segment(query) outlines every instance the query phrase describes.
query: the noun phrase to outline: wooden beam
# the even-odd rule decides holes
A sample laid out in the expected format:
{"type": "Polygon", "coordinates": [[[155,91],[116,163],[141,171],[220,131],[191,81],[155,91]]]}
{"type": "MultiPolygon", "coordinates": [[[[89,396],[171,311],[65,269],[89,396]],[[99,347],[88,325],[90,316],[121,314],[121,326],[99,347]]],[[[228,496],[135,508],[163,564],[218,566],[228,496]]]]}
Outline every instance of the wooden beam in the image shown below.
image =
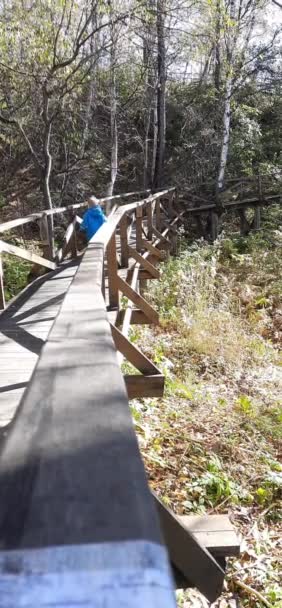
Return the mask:
{"type": "Polygon", "coordinates": [[[3,267],[1,249],[0,251],[0,310],[4,310],[6,305],[5,301],[4,282],[3,267]]]}
{"type": "MultiPolygon", "coordinates": [[[[170,246],[170,242],[169,239],[166,238],[157,228],[153,227],[153,233],[161,242],[166,244],[166,245],[170,246]]],[[[166,234],[168,231],[169,230],[166,230],[166,234]]]]}
{"type": "Polygon", "coordinates": [[[247,235],[250,231],[250,227],[249,223],[245,214],[245,209],[238,209],[238,214],[240,218],[240,231],[242,236],[247,235]]]}
{"type": "Polygon", "coordinates": [[[119,331],[119,329],[111,324],[111,329],[113,338],[115,343],[116,349],[120,351],[127,360],[139,371],[143,374],[147,376],[156,375],[160,374],[161,375],[158,369],[146,356],[119,331]]]}
{"type": "Polygon", "coordinates": [[[129,259],[128,252],[128,219],[129,219],[127,215],[125,215],[122,219],[119,226],[120,230],[120,234],[121,254],[121,267],[123,268],[127,268],[129,259]]]}
{"type": "Polygon", "coordinates": [[[12,245],[0,240],[0,249],[4,252],[9,254],[14,255],[29,262],[37,264],[52,270],[56,269],[56,264],[32,252],[26,250],[22,248],[12,245]]]}
{"type": "Polygon", "coordinates": [[[11,220],[0,224],[0,233],[4,233],[5,231],[9,231],[26,224],[31,223],[41,218],[42,213],[36,213],[30,215],[23,218],[19,218],[15,220],[11,220]]]}
{"type": "Polygon", "coordinates": [[[158,324],[159,320],[159,315],[145,299],[133,289],[132,289],[130,285],[120,277],[118,277],[118,286],[121,292],[133,302],[136,306],[142,310],[152,323],[158,324]]]}
{"type": "Polygon", "coordinates": [[[253,226],[254,230],[260,230],[261,224],[261,208],[260,206],[256,206],[254,210],[254,217],[253,226]]]}
{"type": "Polygon", "coordinates": [[[210,215],[211,223],[211,239],[213,243],[218,237],[218,227],[219,221],[218,214],[212,211],[210,215]]]}
{"type": "Polygon", "coordinates": [[[117,277],[118,279],[118,265],[117,261],[116,238],[116,234],[114,233],[111,238],[108,244],[106,252],[107,258],[108,289],[109,295],[109,300],[110,308],[119,308],[119,291],[117,277]]]}
{"type": "Polygon", "coordinates": [[[198,541],[202,545],[215,556],[220,556],[224,557],[240,555],[240,540],[228,516],[229,515],[219,515],[195,515],[181,516],[180,520],[186,529],[194,535],[198,541]]]}
{"type": "Polygon", "coordinates": [[[76,217],[75,217],[68,226],[66,232],[64,236],[64,241],[62,247],[59,248],[55,254],[55,259],[57,263],[60,263],[64,258],[67,253],[69,248],[69,244],[70,244],[73,238],[75,231],[76,221],[76,217]]]}
{"type": "Polygon", "coordinates": [[[155,397],[163,397],[165,377],[159,374],[154,376],[132,375],[125,375],[124,378],[128,396],[128,399],[142,398],[155,397]]]}
{"type": "Polygon", "coordinates": [[[143,214],[143,207],[137,207],[136,210],[136,221],[135,225],[136,235],[136,250],[140,252],[142,251],[142,242],[143,234],[142,230],[143,214]]]}
{"type": "Polygon", "coordinates": [[[155,226],[157,230],[161,230],[162,229],[161,210],[161,204],[159,198],[156,202],[155,207],[155,226]]]}
{"type": "Polygon", "coordinates": [[[150,240],[152,240],[152,236],[153,218],[153,204],[151,201],[146,207],[147,225],[147,238],[150,240]]]}
{"type": "MultiPolygon", "coordinates": [[[[142,310],[134,309],[132,309],[131,314],[131,323],[132,325],[145,324],[149,324],[151,323],[150,319],[146,316],[142,310]]],[[[117,322],[116,320],[117,326],[118,326],[122,325],[126,311],[127,310],[120,310],[117,317],[117,322]]]]}
{"type": "Polygon", "coordinates": [[[39,223],[40,225],[40,236],[42,243],[43,252],[43,256],[50,260],[54,260],[54,239],[52,227],[52,219],[45,213],[43,213],[39,223]]]}
{"type": "MultiPolygon", "coordinates": [[[[139,279],[140,281],[145,280],[156,280],[159,278],[157,277],[153,277],[148,271],[141,269],[140,268],[139,275],[139,279]]],[[[156,258],[152,258],[154,257],[152,255],[149,260],[152,265],[153,263],[156,258]]]]}
{"type": "Polygon", "coordinates": [[[167,256],[167,252],[165,250],[161,250],[159,249],[153,244],[147,240],[143,238],[142,242],[142,246],[154,256],[158,258],[160,260],[165,260],[167,256]]]}
{"type": "Polygon", "coordinates": [[[160,500],[154,492],[152,491],[158,511],[161,525],[166,545],[168,549],[171,561],[176,567],[185,577],[190,584],[197,587],[211,603],[218,598],[222,591],[224,576],[224,571],[208,551],[197,540],[190,531],[187,530],[179,518],[170,511],[160,500]]]}
{"type": "Polygon", "coordinates": [[[129,255],[137,262],[153,277],[159,279],[160,277],[160,272],[144,257],[138,253],[135,249],[130,246],[128,247],[129,255]]]}

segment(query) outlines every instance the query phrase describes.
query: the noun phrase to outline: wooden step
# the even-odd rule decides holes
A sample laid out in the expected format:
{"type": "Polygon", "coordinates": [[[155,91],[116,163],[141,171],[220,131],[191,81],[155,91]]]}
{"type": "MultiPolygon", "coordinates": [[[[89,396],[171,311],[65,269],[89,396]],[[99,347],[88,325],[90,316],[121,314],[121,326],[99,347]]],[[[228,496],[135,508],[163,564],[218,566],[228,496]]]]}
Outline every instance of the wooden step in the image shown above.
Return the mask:
{"type": "Polygon", "coordinates": [[[200,544],[204,545],[215,557],[220,556],[226,557],[231,556],[238,556],[240,553],[240,539],[227,515],[223,514],[224,515],[207,515],[203,516],[199,515],[195,515],[183,516],[180,518],[185,528],[194,534],[200,544]]]}
{"type": "MultiPolygon", "coordinates": [[[[228,515],[191,515],[187,516],[181,516],[179,519],[186,530],[193,534],[198,543],[207,549],[216,560],[221,567],[225,570],[226,562],[226,557],[237,556],[240,554],[240,538],[236,532],[228,516],[228,515]]],[[[172,568],[175,581],[175,585],[177,589],[185,589],[192,586],[191,583],[173,563],[172,568]]]]}

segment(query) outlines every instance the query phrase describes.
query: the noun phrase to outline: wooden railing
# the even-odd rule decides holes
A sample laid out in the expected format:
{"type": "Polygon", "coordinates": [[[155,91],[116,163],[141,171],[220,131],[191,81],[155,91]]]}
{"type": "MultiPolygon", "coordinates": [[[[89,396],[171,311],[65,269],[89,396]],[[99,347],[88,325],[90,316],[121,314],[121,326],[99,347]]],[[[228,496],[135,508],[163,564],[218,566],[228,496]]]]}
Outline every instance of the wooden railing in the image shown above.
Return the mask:
{"type": "MultiPolygon", "coordinates": [[[[185,212],[187,216],[191,216],[196,218],[197,226],[201,235],[214,241],[218,237],[219,231],[219,218],[223,213],[230,212],[238,214],[240,222],[240,230],[242,235],[246,235],[252,230],[260,230],[261,226],[261,208],[281,201],[282,196],[281,191],[281,180],[277,179],[274,183],[272,176],[262,175],[230,179],[226,180],[224,190],[221,192],[217,201],[215,195],[205,195],[193,192],[193,188],[186,190],[186,198],[185,212]],[[253,209],[253,216],[251,219],[246,216],[246,209],[253,209]]],[[[202,186],[209,188],[212,184],[208,182],[202,186]]]]}
{"type": "Polygon", "coordinates": [[[157,323],[158,314],[138,290],[137,282],[159,277],[156,266],[167,248],[176,250],[176,229],[183,220],[175,204],[175,192],[172,188],[115,210],[89,243],[42,351],[37,365],[5,443],[0,462],[0,534],[2,551],[0,555],[0,586],[4,605],[37,607],[54,606],[133,606],[137,608],[169,608],[175,605],[170,569],[159,526],[159,521],[173,565],[189,585],[195,585],[213,602],[220,593],[225,573],[220,565],[173,514],[149,491],[128,407],[128,397],[162,394],[163,378],[153,363],[127,339],[130,323],[157,323]],[[125,356],[141,373],[123,378],[120,362],[125,356]],[[130,303],[123,309],[119,300],[122,293],[130,303]]]}
{"type": "MultiPolygon", "coordinates": [[[[11,254],[29,262],[50,270],[54,270],[57,264],[61,263],[69,251],[74,258],[77,254],[76,235],[76,226],[81,223],[81,219],[77,214],[80,210],[84,210],[87,205],[87,201],[84,202],[70,206],[54,208],[50,210],[46,210],[0,224],[0,235],[4,235],[7,232],[13,232],[29,224],[35,224],[39,227],[40,239],[38,242],[38,248],[42,250],[42,255],[37,254],[25,248],[13,245],[0,238],[0,310],[5,309],[4,281],[3,268],[1,253],[11,254]],[[69,223],[66,230],[62,245],[55,251],[54,230],[54,220],[65,214],[69,219],[69,223]]],[[[109,211],[111,206],[115,206],[123,204],[129,198],[136,198],[143,194],[149,194],[150,190],[139,192],[132,192],[99,199],[100,204],[106,205],[109,211]]]]}

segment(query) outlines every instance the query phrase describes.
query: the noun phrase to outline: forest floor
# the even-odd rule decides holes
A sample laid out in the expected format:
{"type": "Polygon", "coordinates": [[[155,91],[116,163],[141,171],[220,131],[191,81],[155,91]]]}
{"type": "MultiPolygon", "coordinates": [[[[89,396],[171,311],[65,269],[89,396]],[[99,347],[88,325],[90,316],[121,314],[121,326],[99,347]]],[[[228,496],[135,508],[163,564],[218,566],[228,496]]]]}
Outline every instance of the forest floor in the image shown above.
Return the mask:
{"type": "MultiPolygon", "coordinates": [[[[148,296],[161,313],[161,326],[152,328],[145,325],[132,330],[131,338],[156,363],[166,376],[166,387],[163,399],[148,399],[132,402],[132,412],[150,484],[166,504],[179,514],[228,513],[242,538],[240,558],[229,559],[224,594],[212,607],[221,608],[249,607],[282,607],[281,572],[282,555],[281,550],[282,514],[281,503],[282,469],[281,463],[282,415],[282,371],[279,347],[282,342],[282,212],[277,206],[269,212],[262,231],[245,238],[234,236],[227,238],[223,235],[214,246],[201,242],[183,246],[180,256],[163,263],[161,281],[152,281],[148,287],[148,296]]],[[[206,608],[210,604],[195,590],[177,592],[178,606],[184,608],[206,608]]]]}

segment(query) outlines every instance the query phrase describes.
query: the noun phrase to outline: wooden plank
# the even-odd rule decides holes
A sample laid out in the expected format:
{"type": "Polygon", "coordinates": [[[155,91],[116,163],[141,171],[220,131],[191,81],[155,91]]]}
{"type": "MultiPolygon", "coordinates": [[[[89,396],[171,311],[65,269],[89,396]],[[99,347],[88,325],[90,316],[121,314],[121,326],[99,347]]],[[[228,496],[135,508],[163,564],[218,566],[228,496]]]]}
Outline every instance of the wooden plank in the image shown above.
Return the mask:
{"type": "MultiPolygon", "coordinates": [[[[131,322],[133,306],[133,302],[129,301],[126,308],[122,324],[122,332],[125,337],[128,337],[131,322]]],[[[130,285],[133,290],[136,290],[137,282],[138,282],[139,270],[139,265],[136,265],[133,269],[132,274],[130,278],[130,285]]],[[[122,361],[122,357],[119,357],[119,362],[121,365],[122,361]]],[[[128,279],[129,281],[129,277],[128,275],[128,279]]]]}
{"type": "Polygon", "coordinates": [[[75,231],[76,219],[75,217],[75,219],[71,221],[66,230],[66,232],[64,236],[64,241],[62,247],[58,249],[55,255],[56,262],[59,263],[63,260],[68,250],[69,243],[70,243],[73,237],[75,231]]]}
{"type": "Polygon", "coordinates": [[[151,201],[146,207],[147,227],[147,237],[149,241],[152,240],[153,232],[152,234],[153,220],[153,205],[151,201]]]}
{"type": "Polygon", "coordinates": [[[213,243],[218,237],[218,229],[219,229],[218,225],[219,221],[218,214],[212,211],[210,215],[211,221],[211,239],[213,243]]]}
{"type": "Polygon", "coordinates": [[[128,258],[129,260],[128,251],[128,217],[126,214],[122,219],[120,223],[120,233],[121,255],[121,265],[124,269],[128,267],[128,258]]]}
{"type": "MultiPolygon", "coordinates": [[[[170,246],[170,242],[157,228],[153,227],[153,234],[163,243],[168,244],[166,245],[170,246]]],[[[167,228],[166,233],[168,233],[168,229],[167,228]]]]}
{"type": "Polygon", "coordinates": [[[0,251],[0,310],[4,310],[6,305],[5,299],[4,284],[3,266],[2,262],[2,258],[1,249],[0,251]]]}
{"type": "Polygon", "coordinates": [[[117,277],[118,279],[118,267],[117,258],[116,241],[116,237],[115,232],[109,241],[106,252],[107,258],[108,284],[108,288],[109,302],[111,309],[119,308],[119,291],[117,277]]]}
{"type": "MultiPolygon", "coordinates": [[[[131,324],[150,324],[151,322],[149,318],[145,315],[143,311],[136,309],[132,309],[131,314],[131,324]]],[[[120,310],[117,317],[116,324],[118,326],[122,325],[126,310],[120,310]]]]}
{"type": "Polygon", "coordinates": [[[136,306],[142,310],[152,323],[158,324],[159,320],[159,316],[157,312],[153,309],[151,305],[127,283],[120,277],[118,277],[118,284],[120,291],[132,301],[136,306]]]}
{"type": "Polygon", "coordinates": [[[166,544],[171,560],[176,567],[185,577],[190,584],[194,584],[207,598],[210,602],[214,602],[218,598],[222,591],[224,576],[224,571],[204,546],[200,544],[192,533],[186,529],[180,519],[167,508],[163,504],[153,491],[152,493],[158,510],[161,526],[166,544]]]}
{"type": "Polygon", "coordinates": [[[143,207],[137,207],[136,210],[136,223],[135,227],[136,233],[136,250],[139,252],[143,251],[142,250],[142,245],[143,233],[142,229],[143,215],[143,207]]]}
{"type": "Polygon", "coordinates": [[[34,263],[52,270],[56,268],[56,264],[32,252],[26,250],[22,248],[12,245],[0,240],[0,249],[4,252],[9,254],[14,255],[29,262],[34,263]]]}
{"type": "Polygon", "coordinates": [[[120,351],[127,360],[140,372],[145,375],[156,375],[160,374],[158,369],[146,356],[119,331],[119,329],[111,324],[111,329],[113,338],[115,343],[116,349],[120,351]]]}
{"type": "MultiPolygon", "coordinates": [[[[155,206],[155,228],[160,231],[162,229],[161,210],[160,204],[160,200],[157,200],[155,206]]],[[[154,230],[153,231],[154,233],[154,230]]]]}
{"type": "Polygon", "coordinates": [[[254,210],[254,217],[253,226],[254,230],[260,230],[261,224],[261,208],[260,206],[256,206],[254,210]]]}
{"type": "Polygon", "coordinates": [[[11,220],[0,224],[0,233],[4,233],[6,231],[12,230],[18,227],[26,224],[31,223],[39,219],[41,219],[40,218],[42,214],[38,213],[39,214],[35,213],[30,215],[23,218],[19,218],[15,220],[11,220]]]}
{"type": "Polygon", "coordinates": [[[128,399],[142,398],[155,397],[163,397],[165,377],[159,374],[154,376],[132,375],[125,375],[124,378],[128,396],[128,399]]]}
{"type": "Polygon", "coordinates": [[[137,262],[153,277],[157,279],[161,278],[160,277],[160,272],[144,257],[138,253],[135,249],[130,246],[128,247],[129,255],[137,262]]]}
{"type": "Polygon", "coordinates": [[[142,242],[142,246],[154,256],[161,260],[165,260],[167,256],[167,252],[164,250],[159,249],[153,244],[148,241],[149,240],[143,239],[142,242]]]}
{"type": "Polygon", "coordinates": [[[200,544],[204,546],[215,556],[236,556],[240,555],[240,540],[232,524],[229,519],[228,515],[208,515],[204,516],[196,515],[191,515],[187,516],[181,516],[180,519],[185,528],[186,529],[194,534],[200,544]]]}
{"type": "Polygon", "coordinates": [[[43,252],[43,256],[52,261],[54,257],[54,240],[51,221],[49,220],[52,219],[43,212],[40,222],[40,236],[42,244],[43,252]]]}

